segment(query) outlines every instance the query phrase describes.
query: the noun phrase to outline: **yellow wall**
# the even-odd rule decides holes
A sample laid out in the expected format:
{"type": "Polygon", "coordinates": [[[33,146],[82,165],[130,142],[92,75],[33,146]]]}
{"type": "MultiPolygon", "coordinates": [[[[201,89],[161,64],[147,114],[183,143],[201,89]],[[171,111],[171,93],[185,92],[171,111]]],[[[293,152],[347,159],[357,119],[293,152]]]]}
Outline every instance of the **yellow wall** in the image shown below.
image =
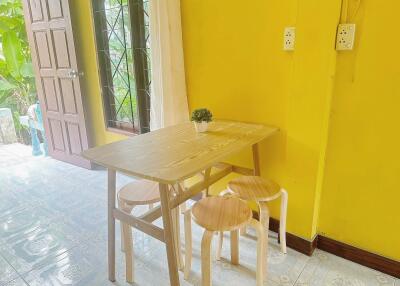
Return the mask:
{"type": "MultiPolygon", "coordinates": [[[[384,5],[372,0],[363,0],[357,15],[357,42],[354,52],[334,52],[335,30],[341,14],[341,0],[324,1],[312,0],[297,1],[255,0],[249,5],[236,5],[230,1],[196,0],[182,0],[183,34],[189,100],[191,109],[204,106],[210,108],[217,117],[278,125],[282,130],[281,134],[263,144],[261,152],[262,158],[262,174],[278,180],[289,192],[288,231],[308,239],[318,233],[400,261],[400,217],[397,206],[400,200],[396,185],[400,170],[400,153],[398,149],[400,138],[395,131],[399,121],[397,109],[400,103],[399,82],[399,57],[392,52],[399,50],[399,38],[392,38],[389,48],[385,37],[395,35],[400,23],[396,13],[399,9],[400,2],[392,0],[384,5]],[[296,51],[292,53],[282,52],[282,32],[284,27],[293,25],[297,28],[296,51]]],[[[238,162],[250,164],[249,151],[233,159],[238,162]]],[[[349,16],[354,14],[356,1],[349,0],[349,16]]]]}
{"type": "MultiPolygon", "coordinates": [[[[290,196],[288,227],[289,232],[310,240],[316,234],[315,205],[319,203],[319,192],[317,185],[323,138],[321,134],[328,105],[330,73],[330,63],[332,59],[335,29],[338,21],[340,2],[335,0],[329,2],[314,0],[303,1],[299,4],[295,1],[272,1],[260,0],[252,1],[250,5],[235,5],[228,1],[199,0],[195,1],[182,1],[182,18],[184,49],[189,101],[191,109],[205,106],[212,110],[216,118],[222,118],[277,125],[282,129],[278,136],[262,144],[262,175],[274,178],[289,190],[290,196]],[[297,26],[296,53],[282,51],[283,27],[291,25],[297,26]]],[[[236,160],[244,162],[244,155],[236,160]]]]}
{"type": "MultiPolygon", "coordinates": [[[[373,0],[364,0],[357,16],[357,43],[354,51],[337,53],[334,49],[335,30],[340,18],[341,0],[286,0],[253,0],[250,5],[226,0],[181,0],[183,35],[187,86],[190,108],[207,107],[213,111],[215,117],[276,125],[281,128],[280,134],[261,144],[262,175],[270,177],[281,183],[289,192],[288,232],[310,240],[318,233],[400,261],[400,216],[396,208],[400,199],[400,194],[396,188],[396,180],[400,172],[398,147],[400,139],[396,132],[399,120],[395,109],[399,104],[399,57],[393,52],[400,49],[398,38],[386,43],[385,36],[397,34],[400,19],[396,15],[400,5],[397,0],[389,0],[383,5],[373,0]],[[282,35],[284,26],[297,26],[296,52],[282,52],[282,35]],[[383,33],[382,28],[390,28],[383,33]]],[[[105,130],[94,46],[94,40],[89,1],[71,0],[78,52],[85,75],[83,93],[89,108],[88,113],[93,145],[101,145],[124,137],[105,130]]],[[[231,159],[236,163],[251,166],[251,150],[246,150],[231,159]]],[[[225,181],[213,189],[217,192],[224,187],[225,181]]],[[[276,204],[272,214],[276,217],[276,204]]],[[[349,0],[351,7],[355,0],[349,0]]]]}
{"type": "Polygon", "coordinates": [[[355,20],[357,24],[357,38],[355,50],[351,52],[338,53],[337,62],[337,74],[333,96],[326,166],[322,196],[319,229],[324,235],[400,261],[400,193],[399,189],[400,161],[399,109],[400,105],[400,58],[398,54],[400,50],[400,39],[390,37],[398,33],[400,2],[396,0],[385,1],[384,6],[380,1],[363,0],[361,8],[355,20]]]}
{"type": "Polygon", "coordinates": [[[106,131],[103,112],[103,108],[96,55],[95,44],[95,40],[93,32],[93,24],[91,14],[91,0],[72,0],[70,3],[71,14],[74,31],[75,44],[77,52],[78,61],[81,69],[85,74],[81,82],[82,86],[82,96],[86,107],[85,111],[86,115],[86,120],[88,124],[88,130],[91,146],[106,144],[117,140],[121,140],[124,136],[111,132],[106,131]]]}

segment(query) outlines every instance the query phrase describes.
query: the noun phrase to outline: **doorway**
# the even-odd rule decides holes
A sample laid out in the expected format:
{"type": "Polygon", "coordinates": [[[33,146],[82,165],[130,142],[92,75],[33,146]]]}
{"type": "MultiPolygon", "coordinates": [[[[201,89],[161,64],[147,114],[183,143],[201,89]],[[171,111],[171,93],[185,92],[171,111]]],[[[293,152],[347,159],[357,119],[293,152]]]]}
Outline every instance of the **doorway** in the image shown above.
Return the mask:
{"type": "MultiPolygon", "coordinates": [[[[81,89],[81,80],[84,75],[79,71],[70,14],[69,0],[7,0],[2,2],[6,16],[6,23],[0,23],[0,29],[5,29],[2,33],[2,49],[9,74],[20,80],[25,78],[29,79],[28,101],[19,112],[24,113],[13,117],[16,134],[20,126],[25,124],[28,128],[34,153],[43,154],[48,154],[53,158],[86,168],[91,168],[91,163],[80,156],[81,152],[89,147],[81,89]],[[13,28],[13,25],[19,25],[19,29],[13,28]],[[16,53],[20,47],[22,53],[16,53]]],[[[12,82],[8,83],[3,75],[3,89],[7,89],[8,94],[7,101],[18,99],[12,82]]]]}
{"type": "Polygon", "coordinates": [[[8,0],[0,2],[0,145],[19,143],[33,146],[32,154],[36,156],[46,154],[44,130],[41,123],[39,107],[34,74],[30,50],[26,32],[23,9],[21,0],[8,0]]]}

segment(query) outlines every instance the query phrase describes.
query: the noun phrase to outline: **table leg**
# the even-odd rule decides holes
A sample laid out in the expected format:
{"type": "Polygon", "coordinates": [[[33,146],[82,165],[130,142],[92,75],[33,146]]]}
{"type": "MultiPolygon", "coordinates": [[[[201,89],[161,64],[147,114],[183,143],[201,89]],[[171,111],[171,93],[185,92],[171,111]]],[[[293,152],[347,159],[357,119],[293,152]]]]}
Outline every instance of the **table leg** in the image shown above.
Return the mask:
{"type": "MultiPolygon", "coordinates": [[[[204,171],[204,176],[203,181],[206,183],[208,183],[211,173],[211,168],[209,168],[204,171]]],[[[209,186],[208,186],[205,191],[205,196],[208,197],[209,195],[209,186]]]]}
{"type": "Polygon", "coordinates": [[[115,224],[115,219],[113,215],[113,212],[115,208],[116,198],[116,171],[114,170],[108,169],[108,263],[109,279],[111,282],[115,282],[115,224]]]}
{"type": "MultiPolygon", "coordinates": [[[[260,169],[259,150],[259,146],[257,142],[256,144],[252,145],[253,162],[254,176],[260,176],[260,169]]],[[[247,226],[243,226],[240,230],[240,235],[242,235],[242,236],[247,234],[247,226]]]]}
{"type": "Polygon", "coordinates": [[[170,282],[170,286],[180,286],[179,277],[177,263],[177,258],[174,238],[173,219],[172,215],[172,211],[170,207],[170,191],[168,185],[160,183],[159,186],[161,205],[163,222],[164,230],[164,235],[166,247],[168,262],[170,282]]]}
{"type": "Polygon", "coordinates": [[[252,146],[253,159],[254,171],[254,176],[260,176],[260,168],[259,151],[259,146],[257,143],[252,146]]]}

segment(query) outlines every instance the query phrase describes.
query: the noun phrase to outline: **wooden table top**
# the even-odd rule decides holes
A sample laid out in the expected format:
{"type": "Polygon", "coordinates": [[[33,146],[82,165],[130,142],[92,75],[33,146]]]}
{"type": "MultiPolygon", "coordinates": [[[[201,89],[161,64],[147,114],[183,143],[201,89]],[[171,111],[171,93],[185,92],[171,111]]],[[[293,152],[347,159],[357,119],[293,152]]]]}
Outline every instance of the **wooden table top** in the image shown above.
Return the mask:
{"type": "Polygon", "coordinates": [[[256,124],[228,121],[216,121],[209,124],[209,130],[204,133],[196,133],[194,124],[190,122],[161,129],[120,141],[86,150],[82,153],[83,157],[102,166],[109,168],[134,176],[167,184],[173,184],[184,180],[212,166],[244,148],[259,142],[277,132],[278,128],[256,124]]]}

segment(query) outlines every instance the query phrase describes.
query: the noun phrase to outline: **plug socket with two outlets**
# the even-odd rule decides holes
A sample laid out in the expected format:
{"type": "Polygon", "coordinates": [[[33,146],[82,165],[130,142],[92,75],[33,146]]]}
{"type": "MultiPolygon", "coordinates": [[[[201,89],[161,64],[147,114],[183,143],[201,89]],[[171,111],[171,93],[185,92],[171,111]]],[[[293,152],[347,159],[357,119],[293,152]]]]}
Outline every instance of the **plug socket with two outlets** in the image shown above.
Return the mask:
{"type": "Polygon", "coordinates": [[[356,25],[354,24],[339,24],[338,27],[337,31],[336,44],[336,50],[340,51],[347,50],[353,50],[354,46],[355,36],[356,25]]]}
{"type": "Polygon", "coordinates": [[[284,35],[283,50],[286,51],[293,51],[295,48],[296,29],[295,27],[294,27],[286,27],[284,30],[284,35]]]}

